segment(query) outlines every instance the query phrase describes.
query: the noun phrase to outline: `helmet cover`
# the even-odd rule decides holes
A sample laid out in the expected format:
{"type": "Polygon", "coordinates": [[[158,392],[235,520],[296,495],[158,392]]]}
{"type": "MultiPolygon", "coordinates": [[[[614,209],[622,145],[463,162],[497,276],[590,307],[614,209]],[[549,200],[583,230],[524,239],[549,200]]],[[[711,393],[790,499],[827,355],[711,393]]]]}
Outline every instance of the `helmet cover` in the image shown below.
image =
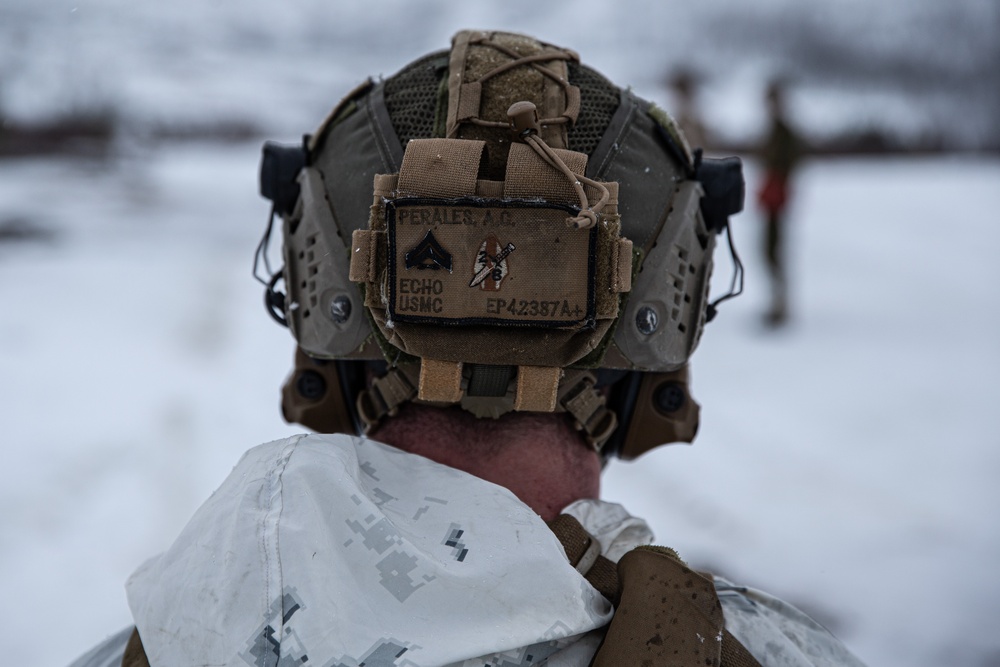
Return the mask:
{"type": "Polygon", "coordinates": [[[742,179],[738,163],[704,169],[669,116],[581,64],[576,53],[511,33],[464,31],[455,36],[451,50],[427,55],[381,83],[369,80],[350,93],[295,153],[302,158],[280,176],[276,156],[294,149],[266,148],[261,182],[294,178],[294,196],[272,197],[282,220],[287,298],[278,307],[298,343],[296,370],[285,389],[285,417],[303,423],[325,413],[322,430],[353,430],[309,402],[337,400],[335,414],[353,413],[368,428],[393,414],[404,401],[459,405],[480,417],[496,417],[508,411],[568,412],[597,448],[615,435],[615,453],[629,459],[663,442],[692,440],[697,424],[697,406],[688,393],[687,362],[699,340],[709,312],[708,291],[716,234],[742,205],[742,179]],[[330,379],[332,360],[341,376],[348,373],[344,360],[379,360],[386,367],[346,412],[339,403],[356,391],[344,385],[315,397],[293,390],[307,371],[330,379]],[[611,406],[598,385],[627,376],[611,406]],[[616,429],[618,418],[632,418],[628,429],[616,429]]]}

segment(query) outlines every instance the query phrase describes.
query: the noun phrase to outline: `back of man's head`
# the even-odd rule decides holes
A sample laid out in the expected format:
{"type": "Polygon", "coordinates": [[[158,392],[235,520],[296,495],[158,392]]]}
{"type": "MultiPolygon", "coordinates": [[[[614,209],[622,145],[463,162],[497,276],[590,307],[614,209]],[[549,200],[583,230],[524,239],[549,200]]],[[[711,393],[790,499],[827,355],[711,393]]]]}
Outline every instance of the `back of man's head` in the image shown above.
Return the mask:
{"type": "Polygon", "coordinates": [[[703,160],[691,151],[670,116],[582,64],[575,52],[511,33],[464,31],[455,36],[450,50],[428,54],[382,82],[368,81],[347,95],[301,147],[265,146],[261,186],[282,219],[285,267],[268,281],[267,300],[274,317],[289,326],[298,343],[295,369],[282,393],[285,418],[324,432],[367,432],[415,450],[421,438],[442,437],[448,422],[461,434],[480,432],[484,442],[509,442],[512,423],[565,431],[603,457],[633,458],[660,444],[694,439],[699,408],[689,394],[687,363],[715,309],[707,296],[716,237],[742,205],[742,177],[738,161],[703,160]],[[437,432],[412,424],[415,419],[437,424],[437,432]]]}

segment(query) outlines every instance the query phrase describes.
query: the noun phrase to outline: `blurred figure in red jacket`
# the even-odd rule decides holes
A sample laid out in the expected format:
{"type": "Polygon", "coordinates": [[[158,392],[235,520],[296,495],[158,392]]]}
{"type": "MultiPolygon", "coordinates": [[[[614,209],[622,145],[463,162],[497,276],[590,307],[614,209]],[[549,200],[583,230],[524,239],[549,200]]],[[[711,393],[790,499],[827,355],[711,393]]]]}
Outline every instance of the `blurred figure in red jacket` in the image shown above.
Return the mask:
{"type": "Polygon", "coordinates": [[[782,326],[788,320],[787,265],[785,245],[785,220],[790,191],[790,179],[803,153],[803,142],[789,124],[785,115],[785,85],[776,79],[769,84],[766,95],[769,118],[769,129],[759,151],[759,157],[764,170],[764,178],[762,186],[758,192],[758,202],[764,212],[765,226],[763,245],[765,257],[771,280],[771,302],[765,317],[765,324],[771,327],[782,326]]]}

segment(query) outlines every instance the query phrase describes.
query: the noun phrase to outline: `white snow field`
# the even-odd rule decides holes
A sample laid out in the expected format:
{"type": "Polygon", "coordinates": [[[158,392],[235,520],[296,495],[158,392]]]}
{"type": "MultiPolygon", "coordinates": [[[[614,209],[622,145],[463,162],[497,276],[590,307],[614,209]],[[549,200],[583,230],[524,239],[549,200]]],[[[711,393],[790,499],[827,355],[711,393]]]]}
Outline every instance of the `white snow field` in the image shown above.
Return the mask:
{"type": "MultiPolygon", "coordinates": [[[[702,429],[695,447],[664,447],[632,463],[613,463],[605,474],[604,495],[649,518],[660,540],[696,563],[788,598],[817,615],[871,665],[995,665],[1000,645],[991,630],[1000,613],[997,579],[1000,437],[997,414],[1000,326],[997,304],[1000,159],[926,159],[913,161],[853,160],[811,163],[802,174],[793,213],[794,320],[786,330],[769,334],[759,324],[765,290],[755,247],[758,220],[752,210],[733,222],[747,268],[747,293],[723,306],[694,357],[695,394],[703,405],[702,429]]],[[[129,621],[122,582],[141,561],[165,547],[247,447],[298,431],[278,416],[278,388],[289,367],[294,341],[264,313],[259,285],[250,278],[250,259],[268,208],[255,194],[256,144],[224,148],[188,147],[164,150],[148,161],[107,164],[36,162],[0,163],[0,200],[10,209],[36,215],[58,234],[53,242],[0,246],[0,431],[9,473],[0,490],[0,588],[8,602],[0,616],[16,641],[8,650],[9,665],[60,665],[129,621]]],[[[725,253],[719,251],[715,285],[719,294],[729,278],[725,253]]]]}
{"type": "MultiPolygon", "coordinates": [[[[259,144],[146,144],[142,132],[149,124],[250,118],[278,140],[294,141],[367,74],[388,74],[464,27],[498,27],[534,33],[582,52],[584,61],[653,98],[667,59],[700,40],[683,26],[706,24],[693,3],[600,2],[487,4],[380,0],[352,5],[311,0],[241,3],[0,0],[0,101],[18,118],[108,102],[132,130],[108,160],[0,159],[0,223],[21,219],[42,233],[36,239],[0,244],[0,448],[9,473],[0,488],[0,622],[11,639],[3,664],[59,667],[130,622],[122,585],[142,560],[164,549],[247,448],[300,431],[279,418],[279,387],[292,362],[293,339],[264,313],[261,286],[250,277],[251,259],[269,210],[256,191],[259,144]],[[660,53],[664,59],[640,71],[634,65],[660,53]]],[[[1000,388],[1000,158],[963,156],[911,159],[846,159],[809,162],[798,179],[791,218],[793,320],[787,329],[771,333],[759,325],[767,291],[758,249],[759,219],[753,206],[754,164],[747,164],[748,208],[732,225],[747,271],[747,293],[722,307],[693,359],[694,391],[704,410],[697,444],[662,448],[633,463],[612,463],[604,476],[604,496],[649,519],[660,540],[697,565],[787,598],[817,616],[873,667],[1000,666],[1000,535],[996,514],[1000,507],[1000,388]]],[[[815,21],[830,21],[832,35],[863,22],[867,52],[896,53],[915,24],[939,25],[936,2],[835,0],[815,4],[815,21]],[[906,6],[908,21],[890,20],[906,6]]],[[[769,61],[750,58],[733,63],[738,75],[709,91],[707,117],[734,134],[758,131],[758,93],[769,61]]],[[[796,99],[804,124],[835,130],[849,108],[880,114],[881,92],[850,98],[828,89],[796,99]]],[[[894,99],[883,108],[900,126],[917,128],[939,109],[894,99]]],[[[991,0],[961,0],[958,27],[984,24],[998,12],[991,0]]],[[[716,254],[715,296],[728,287],[730,266],[724,244],[716,254]]],[[[771,12],[809,3],[766,0],[771,12]]]]}

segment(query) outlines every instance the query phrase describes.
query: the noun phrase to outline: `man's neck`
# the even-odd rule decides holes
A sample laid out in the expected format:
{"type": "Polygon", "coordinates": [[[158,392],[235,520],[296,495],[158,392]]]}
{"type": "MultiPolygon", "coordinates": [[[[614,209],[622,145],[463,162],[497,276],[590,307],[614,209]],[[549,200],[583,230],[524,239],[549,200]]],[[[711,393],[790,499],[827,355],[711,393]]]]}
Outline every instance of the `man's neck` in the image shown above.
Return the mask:
{"type": "Polygon", "coordinates": [[[439,408],[409,404],[401,409],[398,416],[387,421],[371,436],[376,440],[463,471],[507,488],[547,521],[555,518],[564,507],[580,498],[598,498],[601,466],[599,455],[586,444],[564,414],[509,413],[497,420],[479,419],[457,408],[439,408]]]}

